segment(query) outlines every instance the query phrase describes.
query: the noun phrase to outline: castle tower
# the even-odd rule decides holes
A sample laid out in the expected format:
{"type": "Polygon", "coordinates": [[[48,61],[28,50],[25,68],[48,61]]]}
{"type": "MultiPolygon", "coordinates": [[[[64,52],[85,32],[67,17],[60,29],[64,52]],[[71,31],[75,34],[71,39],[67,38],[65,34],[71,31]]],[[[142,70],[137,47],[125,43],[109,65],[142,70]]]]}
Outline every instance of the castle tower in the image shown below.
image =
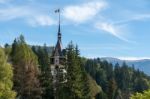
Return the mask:
{"type": "Polygon", "coordinates": [[[61,32],[60,23],[60,11],[59,9],[54,12],[59,13],[59,20],[58,29],[57,38],[57,42],[51,57],[51,71],[53,79],[53,86],[55,95],[55,99],[59,99],[57,98],[58,94],[57,96],[57,91],[60,85],[66,82],[67,81],[66,76],[67,72],[66,71],[66,58],[63,54],[62,47],[61,36],[62,36],[61,32]]]}

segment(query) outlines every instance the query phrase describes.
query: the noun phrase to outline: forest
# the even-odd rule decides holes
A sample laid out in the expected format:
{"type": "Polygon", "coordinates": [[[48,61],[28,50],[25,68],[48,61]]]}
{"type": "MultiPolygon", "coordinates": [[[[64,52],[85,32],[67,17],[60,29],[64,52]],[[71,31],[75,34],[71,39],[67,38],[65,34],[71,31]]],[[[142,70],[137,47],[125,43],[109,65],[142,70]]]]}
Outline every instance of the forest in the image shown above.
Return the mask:
{"type": "Polygon", "coordinates": [[[66,66],[68,66],[67,71],[67,82],[59,85],[58,93],[54,94],[52,82],[51,68],[50,67],[51,63],[50,59],[51,55],[50,47],[46,46],[46,43],[42,46],[35,46],[27,44],[23,35],[20,35],[18,38],[14,39],[13,43],[9,45],[10,44],[5,44],[5,46],[0,48],[0,99],[55,99],[55,95],[57,95],[58,99],[149,99],[150,95],[150,90],[149,92],[150,84],[150,77],[143,72],[139,70],[134,68],[134,64],[132,67],[127,65],[125,62],[121,65],[117,64],[113,65],[107,61],[103,61],[99,58],[91,59],[84,57],[80,57],[80,51],[77,45],[74,45],[72,40],[64,50],[63,48],[63,53],[67,58],[66,66]]]}

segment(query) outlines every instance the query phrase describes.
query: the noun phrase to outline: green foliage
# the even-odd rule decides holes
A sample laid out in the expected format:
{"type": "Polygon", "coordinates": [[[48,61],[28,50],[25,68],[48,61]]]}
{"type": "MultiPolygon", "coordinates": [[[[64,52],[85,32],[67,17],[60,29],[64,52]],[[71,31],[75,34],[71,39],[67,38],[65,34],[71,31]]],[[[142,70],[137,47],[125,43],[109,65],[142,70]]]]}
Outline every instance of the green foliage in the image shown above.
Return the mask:
{"type": "Polygon", "coordinates": [[[15,99],[16,94],[13,90],[12,92],[13,83],[12,81],[13,73],[12,66],[11,65],[7,63],[7,59],[5,54],[3,50],[0,48],[0,99],[15,99]]]}
{"type": "MultiPolygon", "coordinates": [[[[59,84],[59,88],[57,90],[57,95],[59,99],[129,99],[130,95],[140,91],[144,93],[139,93],[132,95],[131,99],[148,99],[149,97],[150,91],[143,91],[150,88],[150,77],[138,70],[135,70],[134,67],[129,67],[125,62],[121,65],[117,64],[114,66],[106,61],[101,61],[100,58],[94,59],[88,59],[80,57],[80,52],[77,45],[76,46],[71,42],[66,49],[63,50],[63,55],[67,57],[67,62],[64,62],[67,68],[67,82],[64,84],[59,84]]],[[[10,45],[6,44],[4,49],[5,53],[0,49],[0,99],[15,99],[15,93],[12,89],[12,86],[17,93],[17,98],[22,99],[54,99],[54,95],[52,83],[52,78],[50,64],[50,54],[48,50],[46,45],[43,47],[32,46],[32,49],[27,45],[22,34],[19,38],[15,39],[11,47],[10,45]],[[12,74],[12,70],[11,66],[7,62],[6,56],[8,56],[9,60],[13,65],[14,69],[14,75],[12,74]],[[13,76],[14,87],[11,80],[13,76]]]]}
{"type": "Polygon", "coordinates": [[[11,52],[11,46],[7,44],[5,44],[5,48],[4,49],[6,56],[8,56],[8,58],[11,52]]]}
{"type": "MultiPolygon", "coordinates": [[[[79,51],[77,47],[75,48],[72,42],[68,45],[66,54],[67,56],[67,67],[68,65],[67,72],[67,81],[66,88],[68,89],[69,95],[67,98],[68,99],[91,99],[91,96],[89,87],[89,83],[88,78],[83,67],[83,63],[82,65],[81,58],[79,56],[79,51]]],[[[66,99],[65,97],[64,99],[66,99]]]]}
{"type": "Polygon", "coordinates": [[[81,82],[80,84],[81,80],[81,68],[79,63],[78,65],[78,59],[74,50],[74,47],[72,43],[71,42],[68,46],[67,53],[67,57],[68,61],[67,59],[68,65],[67,63],[68,68],[67,71],[68,75],[67,73],[67,78],[68,82],[67,83],[69,84],[67,84],[70,90],[71,95],[71,99],[77,99],[77,98],[81,99],[82,95],[81,93],[82,91],[80,87],[81,87],[81,82]]]}
{"type": "Polygon", "coordinates": [[[147,89],[149,89],[149,83],[148,79],[147,79],[140,77],[139,79],[138,77],[135,81],[136,83],[132,86],[134,86],[134,90],[138,91],[136,92],[141,92],[147,89]]]}
{"type": "MultiPolygon", "coordinates": [[[[96,95],[103,92],[102,91],[102,90],[100,86],[98,85],[97,84],[95,80],[89,75],[87,75],[88,77],[88,84],[87,85],[89,86],[90,92],[91,97],[92,95],[91,99],[95,99],[96,95]]],[[[102,99],[103,99],[103,98],[102,97],[102,99]]]]}
{"type": "Polygon", "coordinates": [[[111,99],[116,99],[116,97],[117,87],[116,82],[114,78],[110,80],[108,86],[108,93],[107,91],[108,95],[108,98],[111,99]]]}
{"type": "Polygon", "coordinates": [[[20,36],[17,41],[15,41],[13,45],[15,45],[12,50],[12,60],[14,68],[14,88],[18,93],[18,95],[16,95],[22,99],[26,98],[29,99],[40,99],[41,95],[40,97],[41,92],[40,85],[38,78],[39,74],[38,65],[38,60],[36,56],[31,49],[25,42],[24,37],[20,36]]]}
{"type": "Polygon", "coordinates": [[[121,66],[118,64],[116,64],[113,68],[113,65],[112,64],[107,62],[108,61],[102,61],[98,58],[99,59],[87,59],[87,60],[84,65],[87,72],[96,80],[97,84],[101,86],[104,93],[103,94],[101,93],[97,95],[97,99],[101,99],[103,96],[103,98],[114,99],[118,98],[121,99],[127,99],[131,96],[129,95],[136,92],[142,92],[150,88],[150,77],[149,77],[145,74],[142,72],[138,70],[136,70],[132,67],[126,66],[128,65],[124,62],[121,66]]]}
{"type": "Polygon", "coordinates": [[[150,90],[146,90],[148,91],[144,91],[143,93],[137,93],[133,95],[132,95],[130,99],[149,99],[150,97],[150,90]]]}
{"type": "Polygon", "coordinates": [[[103,92],[101,92],[96,95],[96,99],[108,99],[107,94],[102,91],[103,92]]]}
{"type": "Polygon", "coordinates": [[[54,97],[53,93],[52,78],[50,64],[50,58],[48,54],[47,47],[45,44],[44,47],[40,47],[40,46],[36,48],[34,45],[32,48],[33,52],[38,56],[39,65],[40,65],[39,67],[41,71],[40,78],[39,76],[41,86],[42,88],[42,99],[53,99],[54,97]]]}

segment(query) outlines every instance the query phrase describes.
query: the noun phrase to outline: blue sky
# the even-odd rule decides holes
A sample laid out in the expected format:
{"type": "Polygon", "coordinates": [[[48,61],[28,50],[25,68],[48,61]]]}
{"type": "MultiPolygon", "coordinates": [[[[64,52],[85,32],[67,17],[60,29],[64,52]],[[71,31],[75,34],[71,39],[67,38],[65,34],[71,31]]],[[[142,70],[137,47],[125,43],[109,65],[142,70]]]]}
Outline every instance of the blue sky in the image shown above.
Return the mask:
{"type": "Polygon", "coordinates": [[[55,9],[60,8],[62,9],[61,14],[61,29],[63,37],[62,39],[64,48],[72,40],[76,44],[78,44],[81,52],[81,56],[92,57],[115,57],[123,59],[128,59],[132,60],[137,59],[150,58],[150,48],[149,44],[150,40],[150,0],[0,0],[0,44],[3,45],[6,43],[12,43],[15,37],[18,37],[21,33],[25,36],[27,43],[35,45],[43,45],[45,42],[48,46],[52,46],[56,43],[58,16],[54,12],[55,9]]]}

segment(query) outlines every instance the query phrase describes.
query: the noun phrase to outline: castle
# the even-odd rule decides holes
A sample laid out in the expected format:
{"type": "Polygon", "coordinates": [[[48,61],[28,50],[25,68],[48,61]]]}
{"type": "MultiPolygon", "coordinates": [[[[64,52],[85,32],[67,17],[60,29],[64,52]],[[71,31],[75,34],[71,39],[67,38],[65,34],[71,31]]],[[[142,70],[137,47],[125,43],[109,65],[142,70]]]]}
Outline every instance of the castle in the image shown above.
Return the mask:
{"type": "Polygon", "coordinates": [[[51,75],[52,73],[53,86],[55,99],[58,99],[58,90],[62,83],[63,84],[67,82],[66,76],[67,74],[66,67],[66,58],[62,50],[62,45],[61,38],[62,34],[61,36],[60,21],[60,12],[58,9],[59,14],[59,18],[58,33],[57,42],[52,54],[51,59],[51,75]]]}

